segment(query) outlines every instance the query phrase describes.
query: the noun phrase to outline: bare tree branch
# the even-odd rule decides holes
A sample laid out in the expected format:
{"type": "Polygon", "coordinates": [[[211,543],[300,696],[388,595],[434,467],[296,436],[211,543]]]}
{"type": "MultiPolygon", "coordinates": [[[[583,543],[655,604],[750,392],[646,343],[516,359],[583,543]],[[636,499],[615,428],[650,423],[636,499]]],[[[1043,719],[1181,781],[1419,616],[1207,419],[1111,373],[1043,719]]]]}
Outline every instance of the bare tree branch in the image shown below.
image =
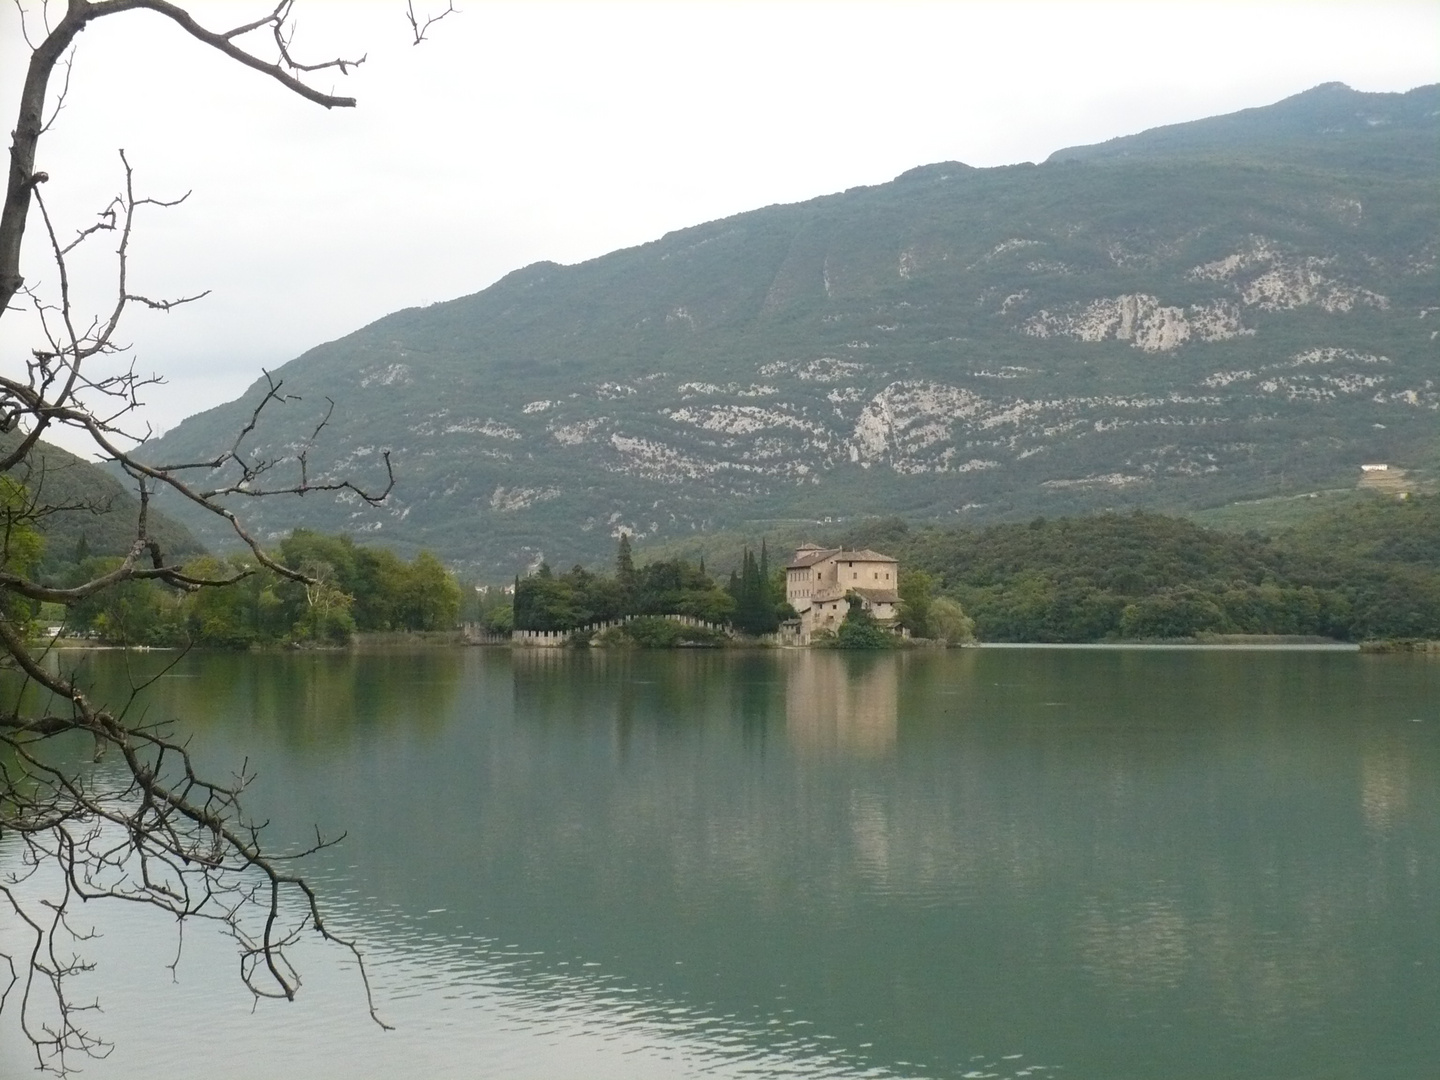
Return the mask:
{"type": "Polygon", "coordinates": [[[439,22],[448,16],[457,13],[452,0],[448,0],[446,9],[438,15],[422,17],[416,15],[413,0],[407,0],[406,15],[412,31],[414,45],[418,45],[424,41],[431,26],[439,22]]]}
{"type": "MultiPolygon", "coordinates": [[[[224,500],[329,493],[381,504],[396,484],[389,451],[382,452],[384,482],[374,490],[348,478],[313,474],[312,452],[331,422],[336,403],[327,398],[307,439],[283,455],[255,451],[250,442],[272,410],[299,404],[269,372],[259,401],[229,447],[207,462],[151,463],[135,448],[149,432],[127,430],[144,389],[160,380],[113,362],[129,349],[116,335],[132,305],[165,312],[208,295],[156,296],[131,283],[131,255],[137,218],[185,202],[137,193],[134,169],[121,149],[121,190],[79,229],[61,228],[43,194],[51,175],[36,168],[38,145],[66,105],[77,35],[96,20],[142,10],[164,17],[194,40],[325,108],[352,107],[355,99],[318,91],[306,79],[331,69],[345,75],[366,58],[305,61],[294,52],[294,0],[279,0],[264,14],[225,30],[211,30],[170,0],[67,0],[57,20],[43,2],[37,19],[16,1],[30,55],[21,88],[0,221],[0,320],[10,316],[17,296],[27,303],[41,338],[17,370],[0,370],[0,432],[8,435],[0,455],[0,663],[19,684],[11,701],[0,706],[0,839],[20,855],[16,870],[0,881],[0,906],[24,943],[13,955],[0,952],[0,1010],[11,1008],[40,1068],[65,1073],[76,1055],[104,1056],[108,1046],[89,1024],[99,1005],[72,997],[73,978],[91,967],[78,950],[92,932],[70,921],[75,903],[97,898],[146,905],[182,919],[200,918],[220,925],[240,946],[242,979],[255,997],[293,998],[300,982],[286,951],[305,933],[315,933],[354,956],[371,1015],[379,1020],[361,950],[325,924],[314,889],[288,865],[337,841],[321,836],[299,851],[274,852],[261,843],[262,826],[241,805],[252,777],[246,764],[233,776],[218,780],[198,773],[187,746],[164,725],[146,722],[139,697],[150,680],[131,680],[131,695],[118,710],[94,702],[75,671],[65,671],[48,643],[37,647],[27,639],[34,604],[80,605],[134,582],[158,582],[185,593],[234,585],[265,570],[308,587],[312,604],[344,601],[319,566],[289,567],[270,555],[224,500]],[[84,580],[42,581],[27,560],[37,523],[56,513],[103,509],[48,495],[42,436],[53,427],[81,433],[134,483],[140,499],[128,548],[112,562],[84,564],[84,580]],[[227,521],[249,553],[249,562],[178,564],[152,532],[151,499],[164,489],[227,521]],[[113,290],[97,313],[77,309],[72,259],[100,236],[114,237],[113,290]],[[33,207],[54,281],[27,283],[21,272],[21,250],[33,207]],[[93,768],[77,767],[65,737],[79,733],[94,741],[93,768]],[[65,74],[52,100],[48,95],[58,69],[65,74]]],[[[456,8],[421,18],[409,2],[406,13],[415,43],[456,8]]]]}
{"type": "Polygon", "coordinates": [[[5,202],[0,214],[0,311],[4,311],[25,282],[20,270],[20,243],[24,234],[31,193],[47,176],[34,170],[38,142],[50,124],[43,117],[50,76],[79,34],[91,21],[127,11],[143,9],[165,16],[191,36],[237,62],[269,76],[290,91],[325,108],[354,107],[356,99],[324,93],[306,84],[299,75],[333,68],[344,74],[365,59],[336,59],[314,64],[298,63],[290,53],[286,27],[294,0],[283,0],[265,17],[221,33],[203,28],[186,10],[166,0],[68,0],[65,15],[33,48],[21,94],[16,127],[13,132],[5,202]],[[279,55],[268,60],[236,44],[238,38],[269,26],[279,55]]]}

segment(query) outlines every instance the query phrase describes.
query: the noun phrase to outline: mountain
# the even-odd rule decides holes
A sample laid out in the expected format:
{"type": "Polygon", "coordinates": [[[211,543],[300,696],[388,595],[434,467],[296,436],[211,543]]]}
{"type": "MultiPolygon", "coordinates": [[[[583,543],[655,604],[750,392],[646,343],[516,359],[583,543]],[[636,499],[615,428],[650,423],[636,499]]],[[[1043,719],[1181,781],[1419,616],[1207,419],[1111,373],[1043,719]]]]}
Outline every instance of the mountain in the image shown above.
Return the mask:
{"type": "MultiPolygon", "coordinates": [[[[619,528],[649,541],[743,523],[849,519],[871,513],[950,521],[1002,519],[1135,506],[1179,511],[1317,487],[1353,486],[1361,462],[1433,463],[1439,426],[1440,198],[1440,85],[1400,94],[1364,94],[1330,83],[1274,105],[1059,152],[1044,164],[977,169],[953,161],[915,168],[891,182],[714,221],[575,266],[529,265],[475,295],[391,315],[280,368],[288,401],[246,441],[252,452],[293,458],[331,398],[335,416],[307,457],[309,471],[379,483],[381,449],[391,448],[399,483],[381,509],[351,499],[253,500],[242,508],[263,536],[304,525],[437,552],[478,573],[505,576],[542,555],[559,565],[608,557],[619,528]]],[[[265,390],[259,382],[238,400],[189,419],[143,451],[153,460],[199,459],[230,443],[265,390]]]]}
{"type": "Polygon", "coordinates": [[[1423,86],[1403,94],[1358,92],[1339,82],[1325,83],[1270,106],[1153,129],[1090,146],[1066,148],[1053,153],[1046,163],[1133,161],[1139,159],[1242,155],[1276,162],[1331,159],[1344,168],[1347,158],[1364,160],[1371,168],[1387,157],[1422,166],[1435,160],[1428,155],[1427,131],[1433,139],[1440,93],[1436,86],[1423,86]]]}
{"type": "MultiPolygon", "coordinates": [[[[24,486],[27,496],[38,506],[49,508],[35,522],[43,540],[41,574],[42,578],[75,561],[77,547],[95,556],[126,555],[134,540],[139,508],[138,499],[104,469],[40,439],[9,477],[24,486]]],[[[188,528],[163,513],[151,509],[148,524],[149,535],[159,543],[167,560],[176,561],[205,550],[188,528]]],[[[0,433],[0,456],[17,447],[23,434],[13,431],[0,433]]]]}

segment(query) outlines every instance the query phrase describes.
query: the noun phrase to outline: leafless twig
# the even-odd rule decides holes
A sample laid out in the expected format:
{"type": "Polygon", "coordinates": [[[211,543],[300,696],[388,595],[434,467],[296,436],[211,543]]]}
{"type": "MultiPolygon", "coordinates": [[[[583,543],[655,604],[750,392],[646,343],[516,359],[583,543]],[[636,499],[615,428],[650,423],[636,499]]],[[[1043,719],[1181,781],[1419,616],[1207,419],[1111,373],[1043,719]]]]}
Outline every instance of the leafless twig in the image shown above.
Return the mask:
{"type": "Polygon", "coordinates": [[[457,12],[452,0],[448,1],[446,9],[437,15],[420,17],[415,12],[413,0],[407,0],[406,15],[412,31],[414,45],[418,45],[424,41],[431,26],[439,22],[448,16],[457,12]]]}
{"type": "MultiPolygon", "coordinates": [[[[241,977],[256,997],[293,997],[300,983],[286,950],[307,932],[348,950],[357,962],[372,1016],[379,1022],[359,946],[329,928],[312,887],[290,868],[293,860],[336,842],[321,835],[300,851],[271,852],[242,802],[252,777],[247,766],[221,781],[200,773],[184,741],[145,717],[140,696],[147,681],[132,679],[130,695],[118,710],[93,701],[76,673],[64,671],[47,644],[37,648],[27,639],[29,613],[36,602],[72,606],[133,581],[157,581],[187,592],[233,584],[263,568],[322,591],[321,574],[279,564],[224,501],[330,492],[380,503],[396,482],[388,451],[382,455],[384,476],[374,489],[347,478],[315,473],[311,451],[327,430],[335,405],[327,398],[304,443],[284,458],[255,452],[249,442],[271,409],[303,407],[270,375],[252,413],[229,447],[210,460],[169,464],[147,460],[134,448],[147,432],[128,430],[143,389],[159,379],[113,362],[129,349],[116,335],[132,305],[165,312],[206,296],[155,297],[132,283],[132,249],[138,217],[185,202],[139,194],[130,159],[120,150],[121,188],[82,228],[62,229],[43,194],[51,175],[36,168],[37,147],[66,104],[76,37],[96,20],[142,9],[162,16],[199,43],[324,108],[352,107],[355,100],[318,90],[306,79],[327,70],[345,75],[365,57],[306,61],[294,53],[294,0],[279,0],[256,18],[224,30],[211,30],[171,0],[71,0],[29,12],[16,0],[30,56],[21,89],[0,221],[0,319],[10,316],[17,296],[28,303],[42,338],[17,367],[0,371],[0,665],[18,676],[19,689],[0,709],[0,838],[19,859],[0,885],[0,908],[26,944],[12,955],[0,953],[0,1010],[12,1008],[41,1068],[65,1073],[74,1055],[105,1055],[106,1043],[89,1025],[98,1004],[72,997],[73,977],[91,967],[79,948],[92,932],[70,920],[77,902],[104,899],[150,906],[179,919],[205,919],[221,925],[241,947],[241,977]],[[35,524],[53,513],[98,508],[48,495],[42,436],[60,427],[82,436],[132,480],[140,498],[131,541],[122,558],[78,583],[60,585],[36,577],[25,555],[35,524]],[[251,554],[250,562],[212,570],[178,564],[152,532],[151,499],[164,489],[227,521],[251,554]],[[73,258],[102,236],[114,239],[113,291],[98,314],[77,308],[73,258]],[[21,273],[21,249],[33,208],[54,281],[29,283],[21,273]],[[79,768],[63,737],[79,733],[94,741],[94,764],[79,768]]],[[[421,19],[409,2],[407,12],[415,42],[455,8],[421,19]]]]}

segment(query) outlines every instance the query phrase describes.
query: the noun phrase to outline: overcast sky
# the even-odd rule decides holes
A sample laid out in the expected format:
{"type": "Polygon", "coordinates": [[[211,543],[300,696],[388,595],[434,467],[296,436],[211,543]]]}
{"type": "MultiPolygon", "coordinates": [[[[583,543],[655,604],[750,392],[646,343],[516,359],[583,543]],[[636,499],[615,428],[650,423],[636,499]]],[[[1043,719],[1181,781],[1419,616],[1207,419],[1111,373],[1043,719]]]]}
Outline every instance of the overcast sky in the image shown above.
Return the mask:
{"type": "MultiPolygon", "coordinates": [[[[369,54],[352,76],[322,74],[316,85],[359,98],[358,109],[326,111],[204,48],[147,11],[106,18],[81,35],[67,107],[42,143],[37,166],[51,174],[46,197],[71,230],[88,223],[121,181],[116,149],[126,148],[143,192],[164,197],[194,190],[185,206],[141,221],[132,261],[135,287],[153,295],[213,290],[205,301],[164,316],[137,312],[126,330],[139,366],[165,374],[171,384],[151,391],[148,418],[157,430],[235,396],[261,372],[392,311],[476,292],[513,269],[545,258],[570,264],[728,214],[886,180],[915,165],[952,158],[983,167],[1044,158],[1058,148],[1272,102],[1332,79],[1366,91],[1398,91],[1440,80],[1440,3],[1419,3],[981,3],[512,3],[466,0],[418,48],[409,43],[403,0],[299,0],[296,51],[302,55],[369,54]]],[[[27,53],[12,5],[0,6],[0,113],[10,129],[27,53]]],[[[247,21],[269,5],[202,2],[189,6],[215,29],[247,21]]],[[[0,361],[11,367],[31,344],[8,318],[0,361]]],[[[32,229],[24,267],[31,280],[54,280],[32,229]]]]}

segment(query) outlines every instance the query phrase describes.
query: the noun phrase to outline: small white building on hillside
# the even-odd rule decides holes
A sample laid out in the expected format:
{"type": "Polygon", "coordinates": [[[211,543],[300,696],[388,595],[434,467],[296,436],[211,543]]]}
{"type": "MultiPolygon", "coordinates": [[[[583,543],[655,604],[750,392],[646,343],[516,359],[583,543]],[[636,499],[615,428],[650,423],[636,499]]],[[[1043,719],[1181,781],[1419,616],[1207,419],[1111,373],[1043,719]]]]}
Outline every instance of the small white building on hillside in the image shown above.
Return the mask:
{"type": "Polygon", "coordinates": [[[801,545],[786,568],[786,599],[799,615],[799,636],[801,643],[808,643],[816,630],[837,630],[849,611],[849,594],[858,596],[864,608],[882,625],[893,626],[898,616],[898,562],[894,558],[869,550],[826,549],[813,544],[801,545]]]}

